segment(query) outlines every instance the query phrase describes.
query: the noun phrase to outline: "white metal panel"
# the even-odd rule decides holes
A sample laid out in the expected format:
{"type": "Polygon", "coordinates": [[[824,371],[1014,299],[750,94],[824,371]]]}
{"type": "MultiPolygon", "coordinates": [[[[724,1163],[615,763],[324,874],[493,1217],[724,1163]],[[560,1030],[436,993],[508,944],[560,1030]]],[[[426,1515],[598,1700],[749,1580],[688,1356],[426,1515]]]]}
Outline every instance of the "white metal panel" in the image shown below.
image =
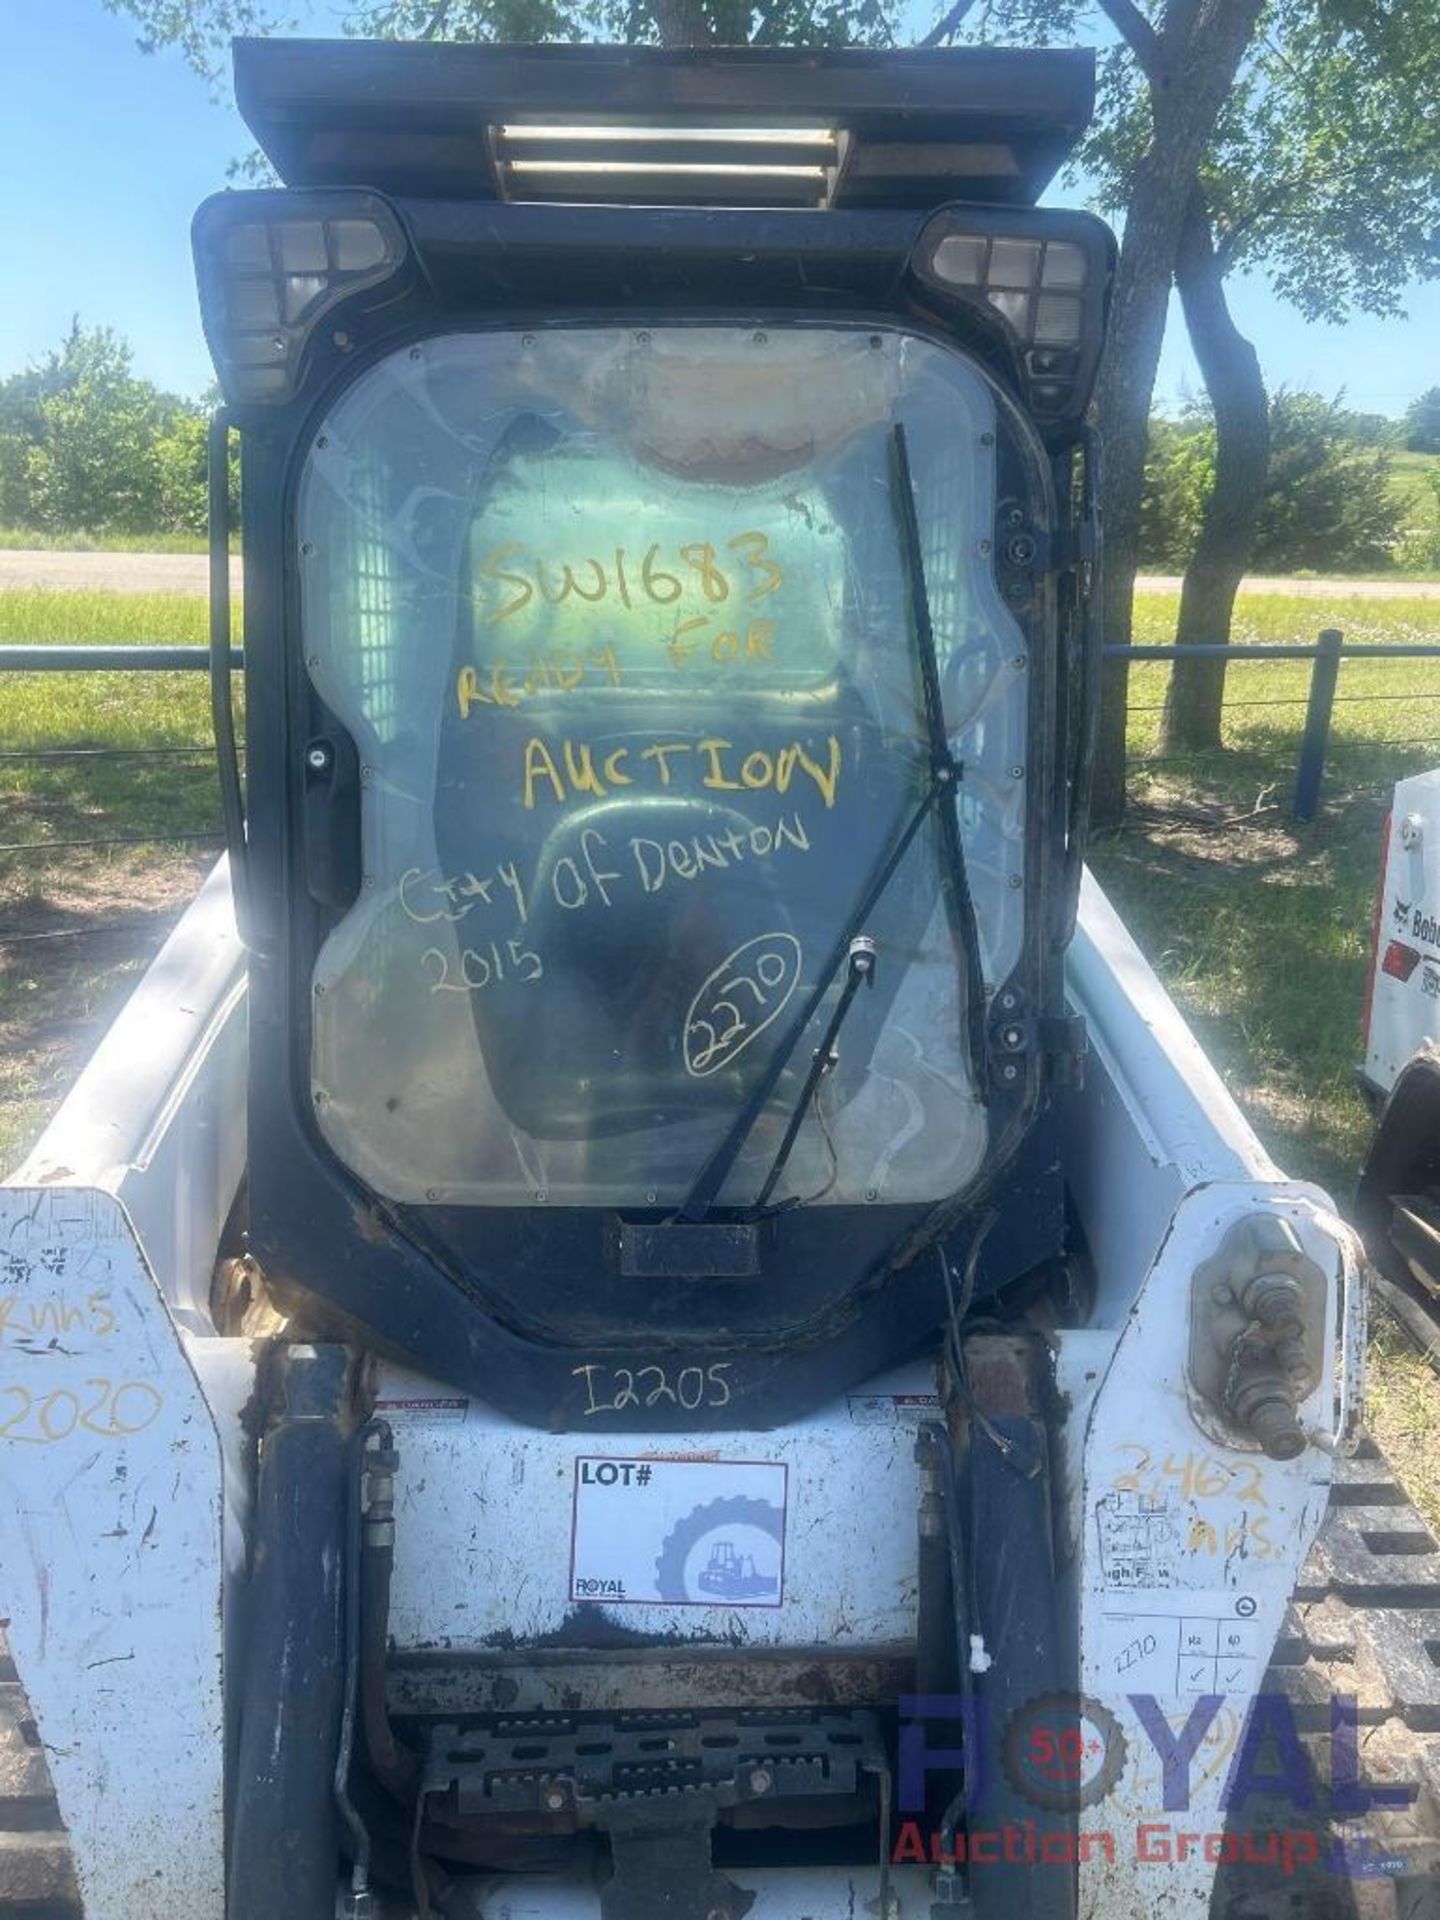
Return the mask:
{"type": "Polygon", "coordinates": [[[154,1920],[180,1914],[212,1920],[223,1915],[222,1468],[216,1424],[122,1207],[109,1193],[65,1187],[0,1190],[0,1609],[42,1738],[90,1920],[154,1920]]]}
{"type": "Polygon", "coordinates": [[[1440,769],[1402,781],[1395,787],[1387,835],[1383,848],[1383,881],[1379,906],[1376,961],[1371,988],[1365,1076],[1377,1089],[1388,1093],[1402,1067],[1426,1042],[1440,1039],[1440,769]],[[1406,973],[1385,971],[1384,960],[1393,942],[1406,973]]]}
{"type": "Polygon", "coordinates": [[[53,1121],[12,1179],[13,1185],[99,1187],[117,1195],[134,1223],[152,1270],[182,1324],[197,1332],[209,1332],[208,1297],[219,1232],[234,1200],[244,1166],[246,1053],[244,955],[236,930],[227,861],[218,862],[98,1046],[53,1121]]]}
{"type": "Polygon", "coordinates": [[[1097,1325],[1119,1327],[1158,1249],[1175,1208],[1190,1189],[1217,1180],[1277,1181],[1283,1179],[1095,879],[1087,871],[1082,888],[1079,922],[1066,962],[1066,998],[1086,1020],[1090,1049],[1082,1088],[1065,1098],[1065,1175],[1085,1232],[1097,1279],[1097,1325]]]}
{"type": "Polygon", "coordinates": [[[451,1390],[388,1367],[381,1378],[379,1409],[393,1425],[400,1457],[391,1635],[400,1650],[476,1651],[555,1635],[575,1610],[571,1579],[578,1462],[598,1456],[621,1463],[709,1462],[717,1498],[745,1485],[745,1463],[775,1463],[786,1468],[783,1588],[776,1605],[610,1603],[603,1595],[590,1605],[607,1622],[652,1639],[667,1635],[753,1646],[864,1648],[893,1646],[914,1637],[919,1489],[913,1442],[919,1417],[936,1413],[934,1370],[917,1366],[868,1384],[865,1391],[783,1429],[764,1433],[554,1435],[521,1426],[451,1390]]]}
{"type": "Polygon", "coordinates": [[[1215,1868],[1198,1848],[1176,1858],[1175,1833],[1214,1834],[1223,1828],[1222,1789],[1296,1579],[1322,1519],[1329,1487],[1335,1340],[1328,1334],[1321,1383],[1300,1410],[1313,1443],[1295,1460],[1281,1461],[1222,1443],[1196,1426],[1186,1379],[1192,1275],[1235,1221],[1260,1209],[1283,1215],[1332,1284],[1332,1299],[1355,1272],[1354,1237],[1303,1189],[1226,1183],[1197,1190],[1182,1204],[1092,1408],[1085,1446],[1085,1512],[1081,1551],[1081,1686],[1114,1715],[1128,1743],[1125,1769],[1113,1790],[1082,1817],[1082,1828],[1127,1836],[1113,1859],[1097,1853],[1081,1865],[1081,1920],[1106,1920],[1143,1913],[1175,1920],[1205,1920],[1215,1868]],[[1183,1812],[1164,1808],[1158,1755],[1133,1702],[1149,1695],[1178,1730],[1204,1694],[1221,1697],[1210,1735],[1189,1766],[1189,1802],[1183,1812]],[[1148,1849],[1133,1843],[1142,1824],[1172,1836],[1168,1858],[1161,1836],[1148,1849]]]}

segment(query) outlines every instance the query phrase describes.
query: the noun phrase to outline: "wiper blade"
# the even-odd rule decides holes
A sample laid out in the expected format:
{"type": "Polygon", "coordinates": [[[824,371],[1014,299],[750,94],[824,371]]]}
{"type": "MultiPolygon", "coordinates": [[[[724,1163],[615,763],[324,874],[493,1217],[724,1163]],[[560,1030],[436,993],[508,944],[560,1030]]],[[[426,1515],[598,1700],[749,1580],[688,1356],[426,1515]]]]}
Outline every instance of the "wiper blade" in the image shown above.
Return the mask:
{"type": "Polygon", "coordinates": [[[943,801],[938,807],[942,848],[948,873],[950,911],[965,973],[965,1019],[972,1076],[977,1094],[984,1102],[988,1078],[988,1045],[986,1023],[986,984],[977,922],[961,836],[955,792],[964,771],[952,753],[945,724],[938,661],[924,567],[916,503],[904,426],[898,421],[892,426],[893,497],[910,590],[913,628],[922,683],[933,786],[943,801]]]}
{"type": "MultiPolygon", "coordinates": [[[[966,1026],[975,1089],[983,1102],[986,1091],[985,983],[978,933],[953,796],[963,770],[951,752],[945,727],[932,619],[925,581],[917,511],[903,425],[896,421],[891,432],[893,472],[892,495],[910,592],[914,638],[920,669],[929,749],[930,775],[928,787],[845,924],[799,1014],[773,1052],[767,1066],[721,1142],[703,1164],[675,1219],[686,1224],[702,1221],[712,1207],[751,1131],[775,1090],[798,1043],[831,986],[832,980],[932,809],[938,812],[949,888],[948,899],[965,970],[966,1026]]],[[[822,1067],[813,1071],[792,1117],[784,1145],[786,1156],[822,1067]]],[[[774,1168],[763,1192],[768,1195],[776,1176],[774,1168]]]]}

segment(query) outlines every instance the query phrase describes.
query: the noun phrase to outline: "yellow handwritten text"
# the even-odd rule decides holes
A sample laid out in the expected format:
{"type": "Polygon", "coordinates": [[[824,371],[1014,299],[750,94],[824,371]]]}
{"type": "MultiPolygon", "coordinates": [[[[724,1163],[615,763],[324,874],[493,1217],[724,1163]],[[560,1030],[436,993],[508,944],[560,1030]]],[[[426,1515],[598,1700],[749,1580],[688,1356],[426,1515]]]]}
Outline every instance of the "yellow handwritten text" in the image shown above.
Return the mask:
{"type": "Polygon", "coordinates": [[[627,609],[639,604],[674,606],[689,592],[711,605],[721,605],[737,592],[753,603],[773,594],[783,584],[783,570],[769,555],[769,538],[762,532],[747,529],[724,543],[726,553],[734,557],[726,571],[714,542],[692,541],[678,545],[668,566],[657,541],[638,554],[619,546],[604,558],[589,555],[572,563],[527,556],[518,540],[506,542],[487,553],[477,565],[479,577],[509,590],[486,615],[488,625],[502,624],[535,602],[556,607],[574,598],[591,604],[616,603],[627,609]]]}
{"type": "Polygon", "coordinates": [[[1158,1497],[1173,1488],[1182,1499],[1204,1501],[1228,1497],[1263,1507],[1268,1506],[1261,1470],[1249,1461],[1225,1462],[1208,1455],[1188,1452],[1178,1458],[1168,1453],[1156,1464],[1149,1448],[1139,1443],[1122,1443],[1116,1451],[1132,1457],[1133,1467],[1115,1475],[1111,1485],[1118,1492],[1158,1497]]]}
{"type": "Polygon", "coordinates": [[[96,1378],[85,1380],[78,1391],[59,1386],[39,1395],[22,1384],[0,1385],[0,1441],[40,1445],[60,1444],[80,1430],[107,1439],[123,1439],[144,1431],[157,1420],[164,1406],[163,1394],[147,1381],[96,1378]]]}
{"type": "Polygon", "coordinates": [[[559,648],[530,660],[519,678],[516,669],[503,659],[488,665],[464,665],[457,670],[455,692],[459,716],[465,720],[476,705],[513,709],[538,693],[550,691],[572,692],[591,677],[611,686],[621,686],[624,675],[612,644],[595,651],[582,655],[570,648],[559,648]]]}
{"type": "Polygon", "coordinates": [[[104,1291],[94,1291],[82,1302],[56,1296],[48,1299],[32,1300],[0,1294],[0,1344],[28,1344],[81,1330],[97,1338],[105,1338],[115,1333],[117,1321],[108,1296],[104,1291]]]}
{"type": "Polygon", "coordinates": [[[805,743],[795,741],[773,753],[762,749],[744,752],[727,739],[711,738],[698,741],[658,741],[636,752],[626,745],[598,756],[589,745],[565,739],[557,747],[542,737],[532,736],[524,746],[522,804],[533,811],[538,795],[549,794],[560,806],[579,794],[602,798],[612,789],[641,783],[670,788],[680,774],[700,768],[699,786],[715,791],[772,790],[785,795],[799,772],[813,782],[827,810],[835,805],[842,760],[839,738],[830,735],[824,760],[811,754],[805,743]]]}

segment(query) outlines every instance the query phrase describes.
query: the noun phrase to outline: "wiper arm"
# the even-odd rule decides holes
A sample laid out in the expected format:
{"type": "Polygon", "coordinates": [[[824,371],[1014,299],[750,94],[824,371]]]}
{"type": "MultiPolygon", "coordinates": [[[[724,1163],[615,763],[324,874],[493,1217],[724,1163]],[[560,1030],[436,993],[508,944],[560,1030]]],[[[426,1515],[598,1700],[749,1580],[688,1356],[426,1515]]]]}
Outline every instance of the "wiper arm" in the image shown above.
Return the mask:
{"type": "Polygon", "coordinates": [[[978,930],[954,795],[964,770],[951,752],[944,716],[938,662],[904,425],[897,421],[892,428],[894,483],[892,491],[910,589],[913,629],[922,682],[933,788],[942,801],[938,808],[942,848],[948,873],[950,910],[965,973],[965,1018],[972,1077],[978,1097],[984,1102],[988,1078],[988,1044],[986,1024],[986,985],[978,930]]]}
{"type": "MultiPolygon", "coordinates": [[[[844,959],[933,807],[939,814],[952,914],[965,968],[967,1033],[975,1088],[983,1102],[986,1089],[985,983],[978,934],[953,797],[963,771],[951,752],[945,728],[932,620],[924,575],[916,505],[903,426],[897,421],[892,428],[893,483],[891,488],[910,592],[914,638],[920,667],[929,748],[930,779],[925,792],[874,875],[822,967],[817,982],[722,1141],[703,1164],[676,1218],[690,1224],[704,1220],[844,959]]],[[[791,1120],[783,1147],[787,1158],[813,1086],[824,1070],[822,1049],[791,1120]]],[[[763,1192],[768,1195],[778,1174],[773,1167],[763,1192]]]]}
{"type": "Polygon", "coordinates": [[[942,789],[932,781],[880,865],[821,969],[817,981],[725,1136],[701,1168],[686,1199],[676,1216],[679,1222],[692,1223],[704,1220],[759,1116],[770,1099],[800,1039],[818,1009],[860,929],[885,890],[942,789]]]}
{"type": "Polygon", "coordinates": [[[861,934],[850,942],[846,980],[792,1111],[791,1117],[766,1179],[754,1204],[755,1213],[763,1211],[787,1163],[811,1102],[823,1077],[837,1064],[836,1040],[862,983],[873,987],[877,961],[877,950],[875,941],[861,934]]]}

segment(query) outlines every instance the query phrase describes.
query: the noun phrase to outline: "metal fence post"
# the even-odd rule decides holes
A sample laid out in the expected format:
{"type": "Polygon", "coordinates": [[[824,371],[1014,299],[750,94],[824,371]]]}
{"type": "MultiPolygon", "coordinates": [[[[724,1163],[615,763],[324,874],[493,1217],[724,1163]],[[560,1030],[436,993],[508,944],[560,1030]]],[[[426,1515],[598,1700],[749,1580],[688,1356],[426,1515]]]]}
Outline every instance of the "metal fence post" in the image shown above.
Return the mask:
{"type": "Polygon", "coordinates": [[[1318,806],[1332,717],[1332,711],[1343,647],[1343,636],[1340,630],[1327,629],[1320,632],[1312,671],[1304,730],[1300,748],[1292,813],[1296,822],[1310,822],[1315,816],[1318,806]]]}

